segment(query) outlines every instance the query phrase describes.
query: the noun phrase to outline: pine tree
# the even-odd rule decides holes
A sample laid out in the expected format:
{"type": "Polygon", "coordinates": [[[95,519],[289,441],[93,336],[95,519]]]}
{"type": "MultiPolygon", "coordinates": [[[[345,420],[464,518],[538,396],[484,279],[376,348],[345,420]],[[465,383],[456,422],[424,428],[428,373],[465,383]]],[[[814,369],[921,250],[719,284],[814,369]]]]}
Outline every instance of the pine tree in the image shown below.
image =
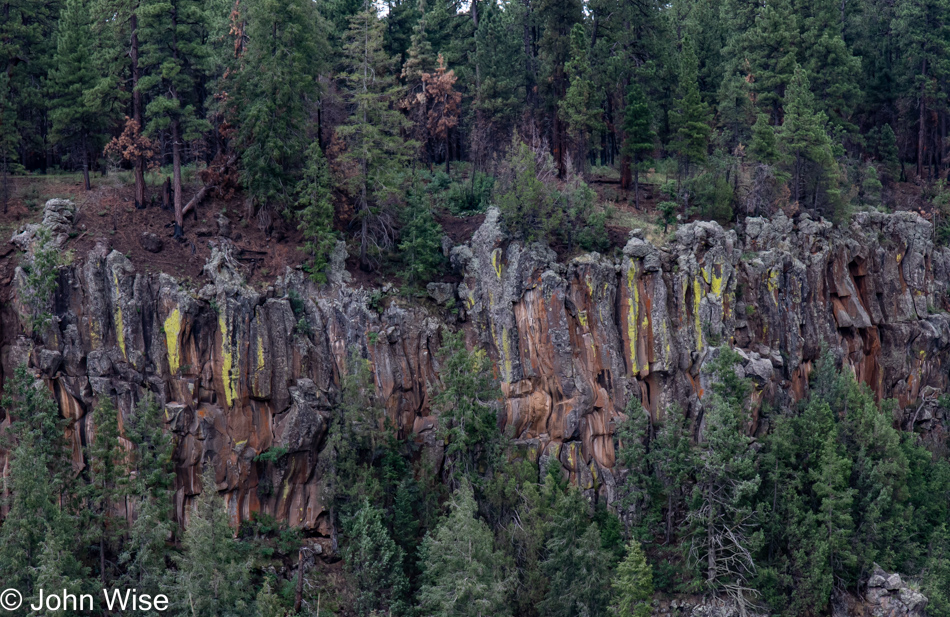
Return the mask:
{"type": "Polygon", "coordinates": [[[634,178],[635,206],[639,211],[640,205],[639,178],[640,170],[648,155],[653,151],[656,135],[652,128],[652,114],[642,88],[638,82],[633,81],[627,89],[624,113],[623,133],[624,137],[622,149],[625,159],[629,158],[634,178]]]}
{"type": "Polygon", "coordinates": [[[347,187],[356,201],[357,215],[360,225],[360,264],[363,269],[372,269],[369,251],[371,245],[385,245],[391,241],[382,208],[386,197],[396,191],[402,180],[401,172],[415,145],[400,136],[408,127],[408,120],[394,105],[401,97],[401,90],[395,81],[392,68],[392,60],[383,49],[383,24],[367,2],[367,7],[352,18],[346,38],[343,77],[351,109],[351,113],[345,124],[337,128],[337,135],[346,141],[347,149],[341,161],[353,164],[355,168],[347,187]]]}
{"type": "Polygon", "coordinates": [[[612,583],[614,597],[611,607],[611,614],[615,617],[648,617],[652,614],[653,580],[653,574],[651,566],[647,563],[645,555],[639,542],[634,539],[627,544],[625,557],[618,565],[612,583]]]}
{"type": "Polygon", "coordinates": [[[583,22],[583,9],[581,0],[540,0],[532,3],[531,10],[534,21],[532,26],[540,30],[540,35],[537,40],[537,51],[539,60],[538,83],[547,108],[552,111],[551,144],[554,155],[554,161],[559,177],[566,175],[567,129],[557,111],[558,103],[565,98],[568,85],[568,77],[565,69],[571,55],[571,32],[575,24],[583,22]]]}
{"type": "Polygon", "coordinates": [[[509,231],[529,242],[547,239],[560,224],[560,213],[556,207],[554,196],[539,176],[549,177],[555,173],[553,158],[544,153],[540,162],[531,147],[521,139],[515,137],[510,146],[505,158],[500,185],[496,193],[496,201],[502,217],[509,231]]]}
{"type": "Polygon", "coordinates": [[[763,164],[770,165],[777,163],[780,157],[777,147],[775,128],[769,123],[768,115],[764,113],[759,113],[755,123],[752,128],[752,138],[749,149],[749,153],[752,159],[763,164]]]}
{"type": "Polygon", "coordinates": [[[564,96],[558,103],[559,112],[567,127],[568,134],[573,145],[576,159],[573,164],[581,172],[586,166],[589,139],[592,133],[601,128],[599,103],[597,99],[589,56],[588,39],[584,26],[580,23],[575,23],[570,33],[570,58],[564,67],[569,82],[564,96]]]}
{"type": "Polygon", "coordinates": [[[102,108],[94,90],[98,81],[91,49],[92,36],[88,0],[67,0],[59,21],[57,35],[57,49],[49,76],[49,87],[52,96],[50,116],[52,122],[51,141],[77,155],[82,168],[85,189],[90,190],[89,168],[91,152],[98,152],[100,148],[101,131],[105,128],[108,110],[102,108]]]}
{"type": "Polygon", "coordinates": [[[185,532],[182,538],[182,554],[174,557],[177,568],[171,580],[169,597],[179,613],[200,617],[237,617],[246,613],[248,604],[247,584],[250,568],[250,562],[244,557],[229,525],[227,513],[223,501],[217,493],[212,466],[207,464],[202,474],[202,491],[194,500],[185,532]]]}
{"type": "Polygon", "coordinates": [[[430,396],[432,410],[439,416],[439,433],[447,443],[445,455],[454,480],[458,481],[462,477],[473,478],[479,465],[497,441],[496,403],[501,396],[486,353],[482,349],[466,350],[463,332],[453,333],[444,330],[443,341],[439,354],[441,361],[440,382],[430,396]]]}
{"type": "Polygon", "coordinates": [[[398,615],[406,612],[408,608],[405,597],[408,590],[408,583],[404,571],[404,555],[402,549],[396,544],[383,524],[382,512],[364,499],[356,513],[347,523],[345,527],[348,543],[344,550],[347,571],[351,576],[357,589],[356,610],[362,616],[386,612],[398,615]]]}
{"type": "Polygon", "coordinates": [[[883,165],[884,179],[886,183],[895,183],[900,179],[901,173],[901,166],[897,146],[895,133],[889,124],[885,124],[881,129],[878,150],[879,158],[883,165]]]}
{"type": "Polygon", "coordinates": [[[333,228],[334,209],[332,199],[331,180],[326,160],[318,142],[314,142],[307,150],[306,159],[307,163],[296,189],[297,199],[297,216],[300,221],[298,228],[303,234],[305,243],[300,247],[310,258],[306,268],[313,282],[326,283],[325,271],[329,262],[329,256],[336,246],[337,236],[333,228]]]}
{"type": "Polygon", "coordinates": [[[701,163],[705,161],[711,132],[707,107],[701,99],[698,84],[698,61],[691,41],[687,37],[682,44],[678,76],[677,102],[673,108],[669,110],[669,120],[672,137],[671,147],[681,157],[686,174],[690,174],[690,163],[701,163]]]}
{"type": "Polygon", "coordinates": [[[85,528],[89,544],[96,547],[100,579],[105,589],[112,575],[108,571],[106,557],[113,552],[125,531],[125,520],[114,516],[120,506],[125,504],[125,498],[128,494],[127,472],[123,464],[127,454],[119,442],[118,413],[110,397],[103,397],[95,407],[93,413],[94,437],[86,452],[89,464],[89,482],[84,491],[87,504],[85,511],[85,528]]]}
{"type": "Polygon", "coordinates": [[[426,537],[421,548],[422,584],[418,596],[422,613],[434,617],[477,617],[487,615],[506,616],[511,614],[506,601],[511,582],[503,568],[504,556],[493,548],[493,536],[489,527],[476,517],[476,505],[471,485],[464,479],[452,498],[449,515],[426,537]]]}
{"type": "Polygon", "coordinates": [[[146,208],[145,172],[157,146],[143,134],[145,127],[145,97],[138,84],[144,69],[141,60],[142,47],[139,28],[141,9],[146,0],[91,0],[89,5],[93,24],[94,58],[99,80],[91,96],[99,98],[103,108],[125,104],[131,97],[131,113],[127,116],[122,136],[112,140],[125,159],[133,163],[134,195],[135,208],[146,208]]]}
{"type": "Polygon", "coordinates": [[[695,505],[689,514],[692,536],[689,552],[691,563],[705,570],[705,585],[712,590],[722,590],[733,596],[740,604],[744,603],[746,594],[751,591],[750,582],[755,573],[753,556],[759,544],[758,522],[753,500],[760,483],[749,438],[744,433],[744,413],[751,387],[748,381],[737,377],[734,366],[740,359],[733,350],[723,349],[709,368],[716,380],[711,391],[704,398],[704,428],[694,501],[695,505]]]}
{"type": "MultiPolygon", "coordinates": [[[[771,124],[778,125],[782,117],[782,105],[786,87],[793,75],[796,64],[796,48],[799,37],[799,28],[796,17],[789,0],[778,0],[760,5],[747,5],[754,10],[753,22],[746,27],[735,29],[727,48],[729,57],[727,79],[737,76],[741,79],[751,81],[757,108],[769,114],[771,124]]],[[[735,8],[723,5],[723,14],[735,8]]]]}
{"type": "Polygon", "coordinates": [[[266,578],[262,587],[256,596],[255,605],[255,611],[256,617],[283,617],[287,614],[287,610],[283,605],[279,597],[272,589],[269,578],[266,578]]]}
{"type": "Polygon", "coordinates": [[[950,613],[950,530],[945,522],[933,532],[930,543],[928,556],[926,561],[924,581],[926,585],[923,590],[929,600],[927,608],[929,614],[935,617],[947,617],[950,613]]]}
{"type": "Polygon", "coordinates": [[[45,81],[50,70],[55,44],[55,26],[62,4],[62,0],[6,0],[0,7],[0,104],[0,200],[5,211],[13,190],[8,176],[21,172],[28,158],[45,158],[48,145],[46,141],[47,119],[47,95],[45,81]]]}
{"type": "Polygon", "coordinates": [[[324,467],[324,492],[333,516],[342,518],[351,515],[364,497],[375,503],[379,491],[378,482],[373,475],[371,464],[383,437],[380,427],[384,411],[376,395],[370,363],[351,350],[347,365],[347,372],[341,379],[341,399],[328,428],[327,442],[321,462],[324,467]]]}
{"type": "Polygon", "coordinates": [[[443,262],[441,243],[443,232],[441,227],[434,217],[423,189],[417,183],[406,191],[407,204],[402,213],[404,225],[400,231],[399,253],[406,266],[405,274],[408,281],[414,285],[429,280],[443,262]]]}
{"type": "Polygon", "coordinates": [[[626,419],[618,425],[615,436],[619,442],[617,450],[617,466],[626,471],[621,489],[620,504],[630,515],[632,525],[637,528],[650,526],[648,512],[651,508],[651,496],[655,491],[654,478],[650,464],[648,446],[651,428],[650,416],[638,399],[632,396],[625,410],[626,419]]]}
{"type": "MultiPolygon", "coordinates": [[[[42,590],[47,597],[51,594],[70,593],[78,598],[85,591],[84,584],[88,573],[75,558],[68,545],[71,538],[62,538],[57,529],[48,527],[42,545],[41,553],[37,559],[35,589],[42,590]]],[[[70,600],[65,600],[59,610],[49,610],[42,608],[36,611],[30,610],[27,614],[31,617],[58,617],[77,614],[80,607],[77,599],[75,606],[70,600]]],[[[39,598],[28,598],[27,607],[39,604],[39,598]]]]}
{"type": "Polygon", "coordinates": [[[656,428],[656,437],[651,445],[649,461],[662,488],[661,495],[666,499],[665,516],[665,543],[669,544],[673,538],[677,512],[683,510],[685,499],[689,496],[693,473],[698,464],[691,442],[690,424],[686,412],[677,406],[672,406],[666,410],[664,422],[656,428]]]}
{"type": "Polygon", "coordinates": [[[508,142],[508,132],[520,116],[526,100],[525,83],[525,51],[520,30],[522,26],[520,11],[524,6],[517,4],[482,3],[475,38],[475,61],[478,71],[476,90],[472,104],[475,115],[475,122],[472,131],[472,157],[477,164],[483,164],[497,151],[503,148],[508,142]]]}
{"type": "Polygon", "coordinates": [[[817,205],[820,191],[824,189],[825,199],[835,215],[834,206],[837,201],[837,165],[832,152],[831,141],[825,129],[826,117],[823,112],[816,112],[812,93],[804,70],[797,68],[785,96],[785,117],[778,134],[780,146],[792,163],[793,201],[800,203],[811,188],[813,204],[817,205]]]}
{"type": "Polygon", "coordinates": [[[918,178],[924,178],[934,155],[934,148],[929,146],[929,132],[937,128],[928,124],[929,112],[942,105],[940,99],[945,95],[938,92],[936,84],[946,79],[950,59],[950,5],[944,0],[931,0],[917,1],[903,0],[895,4],[895,15],[891,27],[895,31],[898,48],[897,53],[903,69],[900,87],[902,96],[912,100],[917,109],[916,127],[917,131],[916,157],[918,178]]]}
{"type": "Polygon", "coordinates": [[[62,546],[73,546],[79,538],[77,522],[67,488],[71,478],[69,453],[63,435],[65,424],[45,383],[37,380],[24,365],[20,365],[5,385],[3,407],[12,419],[11,431],[16,441],[11,453],[7,485],[9,492],[8,511],[0,531],[0,574],[6,584],[19,590],[26,599],[38,594],[38,568],[45,567],[47,574],[70,574],[69,569],[56,554],[47,551],[44,558],[44,542],[52,538],[62,546]]]}
{"type": "Polygon", "coordinates": [[[575,615],[588,615],[596,617],[606,616],[609,602],[609,587],[603,583],[610,579],[614,561],[613,556],[603,548],[601,533],[596,523],[589,521],[587,504],[577,489],[572,488],[558,497],[552,524],[552,533],[545,546],[546,554],[540,568],[550,582],[545,598],[538,607],[542,614],[558,617],[571,617],[575,615]]]}
{"type": "Polygon", "coordinates": [[[253,0],[245,11],[247,40],[236,85],[239,109],[238,140],[242,147],[242,180],[250,196],[263,207],[275,206],[279,208],[291,205],[302,170],[313,154],[308,149],[310,120],[319,90],[317,79],[325,65],[328,52],[325,44],[326,36],[315,3],[305,0],[253,0]]]}
{"type": "Polygon", "coordinates": [[[211,126],[201,114],[202,102],[199,86],[206,77],[207,49],[203,44],[206,33],[205,5],[197,0],[143,0],[139,12],[140,37],[142,44],[140,65],[145,73],[138,81],[137,90],[152,96],[145,110],[146,122],[145,133],[151,136],[168,130],[172,154],[174,206],[175,214],[175,236],[180,238],[183,232],[183,214],[182,171],[184,143],[196,139],[211,126]]]}

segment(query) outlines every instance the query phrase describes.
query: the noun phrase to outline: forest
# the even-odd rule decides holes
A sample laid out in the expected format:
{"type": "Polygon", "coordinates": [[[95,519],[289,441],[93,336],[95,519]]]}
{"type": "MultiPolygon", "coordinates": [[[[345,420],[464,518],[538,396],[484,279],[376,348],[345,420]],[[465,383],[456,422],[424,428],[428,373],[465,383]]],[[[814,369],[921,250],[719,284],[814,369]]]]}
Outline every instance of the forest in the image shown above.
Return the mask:
{"type": "MultiPolygon", "coordinates": [[[[410,296],[450,270],[443,252],[444,220],[464,220],[496,206],[511,238],[554,245],[560,256],[619,250],[610,230],[650,225],[662,239],[685,221],[712,220],[730,228],[747,218],[806,214],[845,227],[855,212],[911,210],[932,221],[937,244],[949,244],[950,0],[375,0],[0,0],[0,201],[5,215],[24,178],[74,176],[88,192],[100,178],[118,178],[129,187],[129,208],[167,210],[169,239],[188,242],[205,200],[239,200],[237,219],[271,237],[294,230],[309,278],[324,284],[332,254],[340,245],[363,274],[396,273],[410,296]]],[[[564,477],[556,461],[529,461],[498,426],[499,383],[485,349],[467,349],[462,336],[445,333],[438,358],[445,370],[428,396],[446,454],[438,469],[386,421],[367,361],[355,356],[342,380],[320,460],[324,501],[332,518],[334,555],[316,556],[301,531],[264,514],[234,526],[209,467],[186,520],[176,520],[175,437],[163,428],[163,406],[148,396],[124,419],[107,396],[91,411],[94,430],[77,473],[57,403],[25,365],[4,380],[4,448],[9,454],[0,537],[0,578],[30,601],[43,589],[96,594],[118,587],[170,598],[169,613],[183,617],[322,615],[640,617],[654,614],[654,598],[699,595],[731,598],[745,615],[831,615],[843,593],[857,591],[878,568],[901,573],[929,600],[928,615],[950,617],[950,460],[946,447],[899,428],[897,402],[879,399],[828,349],[817,363],[802,399],[791,408],[772,409],[768,433],[749,437],[746,418],[758,402],[752,380],[734,370],[739,357],[725,347],[711,364],[701,440],[692,418],[674,403],[657,421],[633,398],[615,427],[619,493],[611,503],[591,498],[564,477]]],[[[53,292],[59,257],[50,251],[48,272],[35,262],[28,276],[53,292]]],[[[287,452],[272,447],[253,459],[260,465],[287,465],[287,452]]]]}

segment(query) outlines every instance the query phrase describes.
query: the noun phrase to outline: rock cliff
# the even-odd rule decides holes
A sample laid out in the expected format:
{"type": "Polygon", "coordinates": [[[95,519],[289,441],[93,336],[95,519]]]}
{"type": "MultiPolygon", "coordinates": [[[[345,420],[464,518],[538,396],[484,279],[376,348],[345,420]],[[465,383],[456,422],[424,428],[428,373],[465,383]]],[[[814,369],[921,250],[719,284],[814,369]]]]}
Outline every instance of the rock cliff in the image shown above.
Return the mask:
{"type": "MultiPolygon", "coordinates": [[[[16,364],[27,361],[47,381],[69,422],[76,466],[83,465],[82,445],[94,429],[90,412],[98,396],[115,396],[124,418],[149,390],[164,405],[168,427],[178,435],[176,508],[180,518],[199,484],[200,461],[211,460],[235,523],[261,510],[325,538],[331,530],[321,498],[318,459],[351,349],[371,359],[378,392],[400,432],[439,452],[427,399],[429,386],[438,379],[441,328],[464,328],[469,343],[489,349],[506,399],[499,420],[531,457],[557,458],[579,486],[611,500],[615,485],[613,429],[630,397],[639,397],[655,419],[674,401],[688,409],[698,434],[702,432],[703,365],[723,345],[734,345],[743,357],[743,372],[755,381],[756,410],[763,400],[785,405],[803,395],[812,366],[825,346],[879,396],[898,399],[904,429],[920,428],[929,439],[945,441],[946,423],[935,397],[947,389],[950,336],[950,250],[933,246],[931,224],[913,213],[859,213],[845,230],[805,217],[748,218],[734,231],[706,221],[682,225],[668,244],[656,247],[636,231],[616,255],[586,254],[562,264],[548,247],[510,241],[492,209],[469,243],[444,247],[462,283],[430,285],[431,302],[414,302],[349,285],[338,270],[326,286],[316,286],[299,271],[289,270],[265,288],[247,286],[230,254],[232,242],[219,237],[200,286],[164,274],[144,273],[105,241],[60,271],[52,303],[53,323],[33,337],[24,330],[23,270],[14,279],[14,299],[2,316],[2,369],[8,376],[16,364]],[[256,455],[275,446],[289,452],[278,464],[253,461],[256,455]]],[[[55,243],[68,243],[69,203],[49,202],[46,217],[56,223],[55,243]]],[[[767,430],[769,417],[756,411],[747,426],[751,435],[767,430]]],[[[27,228],[14,239],[28,249],[37,228],[27,228]]]]}

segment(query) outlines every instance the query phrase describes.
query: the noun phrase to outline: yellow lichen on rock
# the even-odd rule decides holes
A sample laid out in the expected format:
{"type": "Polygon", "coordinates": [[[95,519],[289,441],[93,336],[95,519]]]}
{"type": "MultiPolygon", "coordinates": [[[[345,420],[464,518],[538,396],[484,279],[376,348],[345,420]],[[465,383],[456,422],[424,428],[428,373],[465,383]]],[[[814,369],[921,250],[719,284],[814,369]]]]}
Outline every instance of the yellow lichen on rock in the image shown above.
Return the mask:
{"type": "Polygon", "coordinates": [[[640,371],[637,356],[637,349],[638,329],[637,325],[639,318],[639,293],[637,283],[637,273],[635,264],[631,262],[627,274],[627,284],[629,292],[628,297],[628,313],[627,332],[629,343],[631,367],[631,373],[635,375],[640,371]]]}
{"type": "Polygon", "coordinates": [[[121,307],[118,301],[120,294],[119,282],[117,272],[113,271],[113,280],[115,287],[115,294],[116,300],[114,308],[114,319],[117,343],[124,357],[127,359],[126,347],[124,334],[123,315],[121,307]]]}
{"type": "Polygon", "coordinates": [[[703,347],[703,339],[702,326],[700,312],[701,303],[703,292],[700,279],[694,276],[693,287],[694,296],[693,301],[694,325],[696,340],[696,347],[697,351],[701,351],[703,347]]]}
{"type": "Polygon", "coordinates": [[[222,359],[221,363],[222,369],[222,382],[227,405],[230,407],[237,398],[237,390],[235,386],[236,379],[232,374],[232,370],[238,365],[238,354],[230,338],[225,317],[224,310],[219,315],[219,326],[221,334],[222,359]]]}
{"type": "Polygon", "coordinates": [[[181,330],[181,315],[180,310],[176,307],[168,316],[165,320],[163,325],[166,341],[169,369],[172,374],[178,373],[180,366],[180,345],[179,338],[181,330]]]}

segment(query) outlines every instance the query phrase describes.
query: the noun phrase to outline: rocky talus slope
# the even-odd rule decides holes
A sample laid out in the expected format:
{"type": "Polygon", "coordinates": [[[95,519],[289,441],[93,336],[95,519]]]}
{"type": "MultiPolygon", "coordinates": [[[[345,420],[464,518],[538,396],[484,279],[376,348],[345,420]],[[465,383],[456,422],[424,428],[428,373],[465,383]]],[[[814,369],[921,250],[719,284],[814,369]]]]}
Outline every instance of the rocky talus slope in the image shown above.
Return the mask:
{"type": "MultiPolygon", "coordinates": [[[[52,302],[54,322],[38,336],[26,335],[23,272],[18,271],[14,299],[2,319],[2,370],[8,376],[19,362],[27,362],[46,379],[68,419],[76,466],[83,464],[81,446],[92,434],[91,410],[98,396],[113,395],[125,417],[147,390],[164,404],[168,426],[178,435],[176,508],[180,518],[198,487],[201,460],[210,459],[235,523],[261,510],[325,538],[331,531],[321,496],[320,457],[331,411],[352,349],[372,360],[378,392],[396,425],[438,459],[441,449],[427,403],[428,389],[438,378],[441,328],[463,328],[469,343],[489,349],[506,399],[499,421],[511,430],[527,456],[559,460],[577,485],[611,500],[616,484],[614,429],[630,397],[638,397],[656,419],[674,401],[687,408],[702,432],[703,367],[721,345],[733,344],[744,358],[743,372],[755,381],[756,410],[764,400],[785,404],[803,395],[812,366],[825,346],[833,350],[878,396],[898,399],[905,429],[916,425],[929,439],[946,441],[936,396],[947,389],[950,342],[950,250],[933,246],[931,225],[914,213],[858,214],[846,230],[806,218],[747,219],[737,232],[706,221],[681,226],[666,246],[653,246],[634,230],[625,248],[613,258],[591,253],[560,264],[550,249],[509,240],[493,209],[468,244],[444,248],[462,283],[429,285],[431,301],[411,302],[349,285],[339,263],[326,286],[316,286],[299,271],[287,271],[266,288],[247,286],[230,254],[231,240],[219,236],[203,282],[190,285],[165,274],[144,273],[105,241],[61,270],[52,302]],[[254,462],[255,456],[275,446],[290,453],[278,464],[254,462]]],[[[73,214],[70,203],[53,200],[45,211],[55,242],[67,243],[73,214]]],[[[769,417],[756,412],[747,427],[751,435],[767,430],[769,417]]],[[[28,249],[36,228],[27,228],[13,240],[28,249]]]]}

